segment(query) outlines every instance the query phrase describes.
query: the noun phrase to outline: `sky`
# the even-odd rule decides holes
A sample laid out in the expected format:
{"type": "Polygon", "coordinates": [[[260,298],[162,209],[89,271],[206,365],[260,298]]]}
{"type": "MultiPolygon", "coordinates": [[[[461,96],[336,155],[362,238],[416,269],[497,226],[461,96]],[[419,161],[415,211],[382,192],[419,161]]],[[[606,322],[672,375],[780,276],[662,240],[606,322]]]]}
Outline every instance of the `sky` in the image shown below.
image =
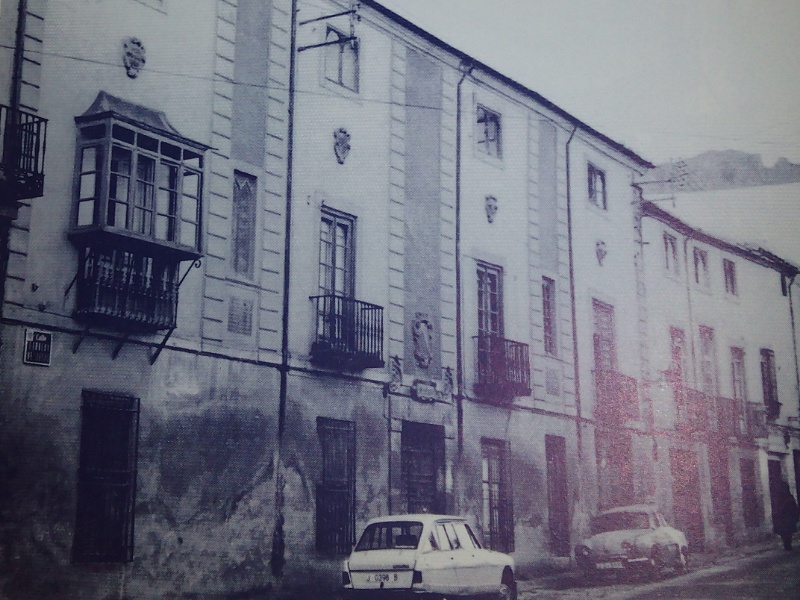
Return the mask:
{"type": "Polygon", "coordinates": [[[800,0],[378,0],[381,4],[448,43],[544,96],[581,120],[657,164],[714,150],[733,149],[762,155],[766,166],[771,166],[779,156],[800,164],[800,0]]]}

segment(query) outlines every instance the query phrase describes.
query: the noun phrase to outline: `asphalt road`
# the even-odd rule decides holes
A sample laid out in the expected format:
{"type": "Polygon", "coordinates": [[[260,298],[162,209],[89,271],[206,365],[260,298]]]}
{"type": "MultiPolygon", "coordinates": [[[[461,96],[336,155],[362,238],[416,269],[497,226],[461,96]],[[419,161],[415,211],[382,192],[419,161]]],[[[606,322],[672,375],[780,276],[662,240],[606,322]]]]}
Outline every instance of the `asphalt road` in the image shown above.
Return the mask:
{"type": "Polygon", "coordinates": [[[800,550],[789,553],[776,549],[751,556],[731,558],[723,563],[693,570],[682,576],[669,575],[658,581],[637,580],[621,581],[611,580],[589,585],[577,576],[568,576],[542,581],[520,582],[519,600],[547,600],[551,599],[568,600],[598,599],[615,600],[664,600],[671,599],[694,600],[714,600],[718,599],[735,600],[800,600],[800,550]]]}

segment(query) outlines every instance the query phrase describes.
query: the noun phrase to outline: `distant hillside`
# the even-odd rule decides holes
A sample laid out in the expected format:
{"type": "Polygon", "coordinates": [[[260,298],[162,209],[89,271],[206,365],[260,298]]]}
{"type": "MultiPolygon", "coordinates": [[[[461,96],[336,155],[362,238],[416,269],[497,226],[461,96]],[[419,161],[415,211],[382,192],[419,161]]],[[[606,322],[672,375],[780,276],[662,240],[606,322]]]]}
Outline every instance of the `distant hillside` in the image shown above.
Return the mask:
{"type": "Polygon", "coordinates": [[[791,163],[784,158],[780,158],[772,167],[765,167],[760,155],[731,150],[709,151],[691,158],[661,165],[650,171],[642,178],[642,183],[649,182],[646,189],[650,193],[666,193],[670,191],[694,191],[724,189],[800,182],[800,165],[791,163]]]}

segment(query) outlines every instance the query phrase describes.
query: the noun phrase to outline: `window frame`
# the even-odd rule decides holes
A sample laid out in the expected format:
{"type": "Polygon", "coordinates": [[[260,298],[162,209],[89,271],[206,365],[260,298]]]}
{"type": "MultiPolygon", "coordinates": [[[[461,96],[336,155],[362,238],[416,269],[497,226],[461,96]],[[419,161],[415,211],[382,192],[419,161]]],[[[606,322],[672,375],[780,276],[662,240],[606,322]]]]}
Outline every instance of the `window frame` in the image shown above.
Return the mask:
{"type": "Polygon", "coordinates": [[[353,215],[322,205],[319,222],[318,239],[318,278],[317,282],[319,294],[325,296],[342,296],[346,298],[355,298],[356,266],[356,231],[357,217],[353,215]],[[346,226],[347,236],[344,246],[345,255],[341,257],[343,263],[340,267],[336,250],[337,244],[337,238],[336,234],[340,226],[346,226]],[[337,284],[336,277],[337,271],[341,271],[343,276],[342,287],[342,293],[337,293],[337,284]],[[331,245],[335,249],[330,254],[330,265],[322,259],[327,258],[325,244],[331,245]],[[324,225],[328,221],[328,241],[323,239],[324,225]]]}
{"type": "Polygon", "coordinates": [[[693,246],[693,265],[694,285],[705,288],[710,288],[710,278],[708,266],[708,251],[698,246],[693,246]]]}
{"type": "Polygon", "coordinates": [[[487,548],[503,552],[514,552],[514,535],[513,496],[510,443],[504,440],[481,438],[481,476],[484,544],[487,548]]]}
{"type": "Polygon", "coordinates": [[[322,54],[323,66],[323,78],[326,83],[330,83],[356,94],[360,92],[360,42],[358,38],[350,40],[346,38],[353,37],[328,24],[325,33],[325,46],[322,54]],[[353,65],[352,82],[345,82],[345,54],[349,46],[353,59],[353,65]],[[335,55],[335,62],[336,78],[331,76],[333,69],[331,62],[335,55]],[[338,36],[338,41],[331,39],[332,35],[338,36]],[[334,54],[334,49],[338,48],[338,53],[334,54]]]}
{"type": "Polygon", "coordinates": [[[490,157],[497,160],[501,160],[503,156],[502,139],[502,113],[491,109],[480,103],[476,105],[475,119],[476,137],[476,148],[480,155],[490,157]],[[494,126],[494,133],[493,140],[491,133],[492,123],[494,126]]]}
{"type": "Polygon", "coordinates": [[[719,374],[717,357],[715,332],[713,328],[703,325],[699,325],[699,345],[700,379],[699,383],[700,391],[710,396],[716,397],[719,393],[719,374]]]}
{"type": "Polygon", "coordinates": [[[83,389],[82,396],[75,528],[73,538],[72,563],[127,563],[133,560],[140,403],[140,399],[130,396],[83,389]],[[106,431],[99,431],[95,426],[105,418],[106,431]],[[90,514],[93,508],[105,508],[105,514],[90,514]],[[99,444],[107,451],[98,451],[99,444]],[[127,437],[120,436],[127,429],[127,437]],[[115,503],[116,509],[110,508],[115,503]],[[116,448],[108,452],[116,444],[116,448]]]}
{"type": "Polygon", "coordinates": [[[501,266],[482,261],[476,261],[476,273],[477,277],[476,294],[477,316],[477,326],[478,336],[504,338],[504,325],[503,270],[501,266]],[[495,289],[490,289],[483,284],[489,283],[487,276],[494,276],[496,281],[495,289]],[[492,315],[496,315],[496,326],[492,328],[492,315]],[[496,311],[493,307],[491,298],[495,298],[496,311]]]}
{"type": "Polygon", "coordinates": [[[557,324],[556,287],[555,279],[544,276],[542,278],[542,308],[543,330],[543,346],[545,354],[555,357],[559,356],[558,355],[557,324]]]}
{"type": "Polygon", "coordinates": [[[252,174],[236,169],[233,175],[231,233],[231,254],[230,261],[231,269],[236,276],[252,281],[255,277],[257,258],[258,207],[258,178],[252,174]],[[245,185],[252,185],[252,191],[249,195],[243,191],[245,185]]]}
{"type": "Polygon", "coordinates": [[[726,293],[731,296],[738,297],[738,285],[736,269],[736,264],[734,261],[724,257],[722,262],[723,266],[723,276],[726,293]]]}
{"type": "Polygon", "coordinates": [[[321,455],[320,482],[317,486],[315,527],[316,531],[316,548],[319,553],[330,555],[348,555],[355,543],[356,451],[356,424],[352,421],[322,417],[317,417],[317,433],[321,455]],[[347,522],[331,524],[329,520],[330,515],[322,505],[332,493],[347,499],[346,514],[334,515],[333,522],[337,516],[347,522]],[[339,477],[333,476],[330,458],[332,448],[329,444],[345,444],[344,475],[339,477]],[[338,530],[344,534],[337,539],[336,535],[330,536],[331,530],[338,530]],[[337,435],[340,439],[334,440],[337,435]]]}
{"type": "Polygon", "coordinates": [[[587,164],[587,188],[588,200],[590,204],[602,210],[607,210],[608,206],[607,201],[607,178],[605,170],[601,169],[589,161],[587,164]],[[600,198],[598,198],[598,181],[600,184],[600,198]]]}
{"type": "Polygon", "coordinates": [[[663,236],[665,261],[664,265],[667,272],[672,273],[676,275],[680,273],[679,264],[677,236],[676,236],[664,231],[663,236]]]}
{"type": "Polygon", "coordinates": [[[773,350],[769,348],[760,348],[762,390],[763,402],[767,409],[767,416],[774,420],[779,414],[780,404],[779,400],[777,376],[777,365],[775,359],[775,354],[773,350]]]}

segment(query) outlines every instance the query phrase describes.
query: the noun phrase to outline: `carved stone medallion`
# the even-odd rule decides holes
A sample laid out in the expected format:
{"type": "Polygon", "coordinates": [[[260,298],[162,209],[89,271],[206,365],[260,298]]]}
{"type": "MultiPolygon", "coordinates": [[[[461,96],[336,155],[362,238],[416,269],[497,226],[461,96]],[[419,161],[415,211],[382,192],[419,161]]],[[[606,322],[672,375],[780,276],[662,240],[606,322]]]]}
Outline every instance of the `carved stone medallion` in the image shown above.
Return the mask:
{"type": "Polygon", "coordinates": [[[351,148],[350,143],[351,136],[344,128],[340,128],[333,133],[334,141],[334,151],[338,164],[344,164],[345,160],[347,157],[351,148]]]}
{"type": "Polygon", "coordinates": [[[606,243],[601,240],[596,242],[596,255],[599,265],[602,266],[607,253],[606,243]]]}
{"type": "Polygon", "coordinates": [[[485,208],[488,222],[493,223],[496,214],[498,210],[498,201],[496,197],[491,195],[487,195],[485,199],[485,208]]]}
{"type": "Polygon", "coordinates": [[[133,79],[137,77],[140,71],[144,66],[146,62],[146,51],[142,41],[135,37],[129,37],[123,41],[123,61],[126,71],[128,77],[133,79]]]}

